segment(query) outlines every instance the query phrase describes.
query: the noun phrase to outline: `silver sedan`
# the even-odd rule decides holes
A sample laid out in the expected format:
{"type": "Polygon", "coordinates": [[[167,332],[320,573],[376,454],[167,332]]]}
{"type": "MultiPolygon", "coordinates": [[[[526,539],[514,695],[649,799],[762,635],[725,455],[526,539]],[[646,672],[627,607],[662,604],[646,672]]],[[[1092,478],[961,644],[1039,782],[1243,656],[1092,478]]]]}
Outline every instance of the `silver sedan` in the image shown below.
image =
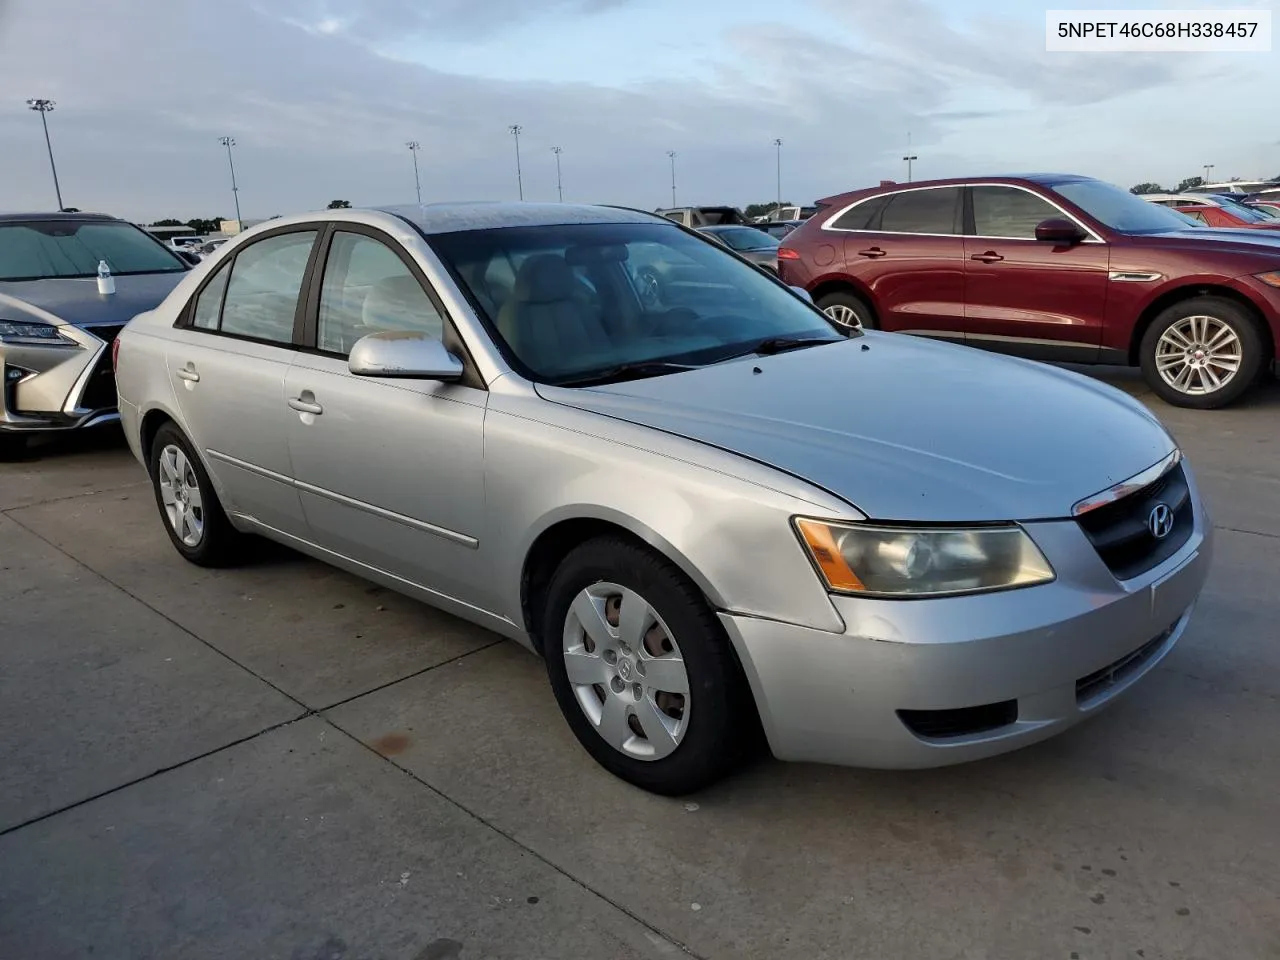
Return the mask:
{"type": "Polygon", "coordinates": [[[1190,469],[1167,432],[1138,402],[1096,381],[1041,365],[896,335],[837,329],[802,296],[706,239],[649,214],[595,206],[482,204],[343,210],[273,221],[229,242],[121,334],[117,371],[122,419],[133,451],[150,473],[161,520],[179,554],[198,565],[234,563],[252,534],[268,537],[499,632],[541,654],[566,723],[598,763],[636,785],[667,794],[696,790],[728,772],[763,738],[778,758],[885,767],[926,767],[985,757],[1044,739],[1095,713],[1155,668],[1184,632],[1210,563],[1211,527],[1190,469]]]}

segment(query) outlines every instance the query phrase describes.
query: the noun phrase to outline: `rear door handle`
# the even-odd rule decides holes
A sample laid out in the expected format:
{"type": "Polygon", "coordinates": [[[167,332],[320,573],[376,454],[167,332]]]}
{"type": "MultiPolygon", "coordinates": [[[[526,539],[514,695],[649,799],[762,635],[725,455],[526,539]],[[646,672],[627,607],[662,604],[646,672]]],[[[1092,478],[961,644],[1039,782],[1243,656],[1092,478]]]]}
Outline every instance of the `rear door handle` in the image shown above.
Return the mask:
{"type": "Polygon", "coordinates": [[[287,402],[289,407],[299,412],[320,415],[324,412],[321,404],[315,402],[314,397],[309,391],[305,391],[301,396],[289,399],[287,402]]]}
{"type": "Polygon", "coordinates": [[[887,252],[877,246],[874,246],[870,248],[858,251],[858,255],[863,257],[874,258],[882,257],[888,254],[887,252]]]}
{"type": "Polygon", "coordinates": [[[1004,257],[994,251],[988,251],[981,254],[975,254],[970,257],[971,260],[980,261],[986,263],[991,263],[1004,260],[1004,257]]]}
{"type": "Polygon", "coordinates": [[[183,368],[176,371],[179,378],[189,382],[199,382],[200,376],[191,363],[189,363],[183,368]]]}

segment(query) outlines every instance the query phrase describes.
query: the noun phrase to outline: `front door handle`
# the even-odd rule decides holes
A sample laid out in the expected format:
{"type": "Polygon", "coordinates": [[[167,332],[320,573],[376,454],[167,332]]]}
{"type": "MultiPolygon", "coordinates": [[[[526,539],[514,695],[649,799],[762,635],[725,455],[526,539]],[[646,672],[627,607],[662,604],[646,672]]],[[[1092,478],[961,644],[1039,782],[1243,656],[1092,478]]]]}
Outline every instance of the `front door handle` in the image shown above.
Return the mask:
{"type": "Polygon", "coordinates": [[[861,256],[871,258],[876,258],[886,256],[887,252],[877,246],[874,246],[870,248],[858,251],[858,255],[861,256]]]}
{"type": "Polygon", "coordinates": [[[986,263],[1002,261],[1004,257],[994,251],[986,251],[985,253],[972,255],[969,259],[986,263]]]}
{"type": "Polygon", "coordinates": [[[183,368],[176,371],[179,378],[192,383],[199,382],[200,376],[190,362],[183,368]]]}
{"type": "Polygon", "coordinates": [[[310,391],[304,391],[300,396],[288,399],[288,406],[297,412],[319,415],[323,414],[323,409],[322,405],[315,401],[314,396],[310,391]]]}

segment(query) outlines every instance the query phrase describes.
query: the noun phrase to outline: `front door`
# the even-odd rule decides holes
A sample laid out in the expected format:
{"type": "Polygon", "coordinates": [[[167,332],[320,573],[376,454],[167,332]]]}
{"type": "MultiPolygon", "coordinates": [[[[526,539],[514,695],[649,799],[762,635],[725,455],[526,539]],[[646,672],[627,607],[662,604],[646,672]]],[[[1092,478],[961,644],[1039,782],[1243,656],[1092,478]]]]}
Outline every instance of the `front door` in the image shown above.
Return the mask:
{"type": "Polygon", "coordinates": [[[1109,275],[1109,246],[1094,237],[1076,244],[1057,244],[1035,240],[1035,226],[1047,219],[1065,219],[1065,214],[1045,199],[1024,188],[1004,185],[972,186],[972,235],[965,237],[965,284],[966,342],[975,346],[1039,359],[1092,362],[1098,359],[1103,330],[1109,275]]]}
{"type": "Polygon", "coordinates": [[[348,370],[347,355],[355,341],[370,333],[391,330],[425,331],[450,343],[454,335],[441,309],[393,240],[370,229],[343,226],[331,235],[314,318],[314,350],[300,353],[287,375],[284,400],[289,406],[288,444],[298,489],[315,544],[455,600],[493,610],[494,603],[479,539],[484,518],[483,429],[488,392],[475,386],[427,380],[358,378],[348,370]]]}
{"type": "MultiPolygon", "coordinates": [[[[846,271],[870,292],[880,328],[887,330],[962,340],[964,325],[964,242],[961,235],[962,216],[960,187],[914,188],[890,195],[880,204],[876,197],[848,211],[851,215],[874,203],[868,222],[848,231],[843,242],[846,271]]],[[[832,229],[845,229],[843,216],[832,223],[832,229]]]]}
{"type": "Polygon", "coordinates": [[[194,444],[198,445],[226,510],[242,514],[290,535],[306,536],[306,525],[297,493],[293,487],[286,438],[289,411],[284,402],[286,372],[292,360],[295,323],[299,313],[299,296],[317,231],[304,229],[269,236],[244,247],[208,280],[195,301],[186,320],[192,335],[168,349],[168,370],[178,404],[194,444]]]}

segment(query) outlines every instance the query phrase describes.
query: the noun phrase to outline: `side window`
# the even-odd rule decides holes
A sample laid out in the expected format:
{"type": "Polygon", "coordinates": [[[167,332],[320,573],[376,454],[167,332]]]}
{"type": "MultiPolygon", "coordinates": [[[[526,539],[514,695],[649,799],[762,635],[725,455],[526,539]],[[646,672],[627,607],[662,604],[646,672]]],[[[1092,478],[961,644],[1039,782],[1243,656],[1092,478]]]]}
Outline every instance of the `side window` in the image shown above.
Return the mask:
{"type": "Polygon", "coordinates": [[[217,330],[231,264],[224,264],[202,290],[196,302],[192,317],[192,325],[198,329],[217,330]]]}
{"type": "Polygon", "coordinates": [[[888,232],[927,234],[954,234],[958,232],[956,224],[961,192],[959,188],[946,187],[904,191],[890,196],[882,214],[879,229],[888,232]]]}
{"type": "Polygon", "coordinates": [[[316,236],[315,230],[277,235],[258,241],[240,251],[234,259],[223,305],[220,331],[286,345],[292,342],[295,312],[308,258],[316,236]]]}
{"type": "Polygon", "coordinates": [[[1036,225],[1049,218],[1062,218],[1063,214],[1047,201],[1024,190],[1000,186],[974,186],[972,190],[973,215],[976,235],[986,237],[1034,239],[1036,225]]]}
{"type": "Polygon", "coordinates": [[[1190,209],[1179,211],[1203,224],[1207,225],[1208,223],[1207,219],[1204,214],[1198,210],[1190,209]]]}
{"type": "Polygon", "coordinates": [[[442,339],[443,319],[418,281],[398,255],[382,242],[361,234],[339,231],[334,234],[324,272],[319,305],[317,345],[320,350],[346,355],[357,340],[371,333],[390,331],[418,331],[442,339]]]}
{"type": "Polygon", "coordinates": [[[889,197],[883,195],[870,198],[860,203],[847,211],[827,225],[833,229],[850,230],[867,230],[876,228],[879,215],[889,197]]]}

